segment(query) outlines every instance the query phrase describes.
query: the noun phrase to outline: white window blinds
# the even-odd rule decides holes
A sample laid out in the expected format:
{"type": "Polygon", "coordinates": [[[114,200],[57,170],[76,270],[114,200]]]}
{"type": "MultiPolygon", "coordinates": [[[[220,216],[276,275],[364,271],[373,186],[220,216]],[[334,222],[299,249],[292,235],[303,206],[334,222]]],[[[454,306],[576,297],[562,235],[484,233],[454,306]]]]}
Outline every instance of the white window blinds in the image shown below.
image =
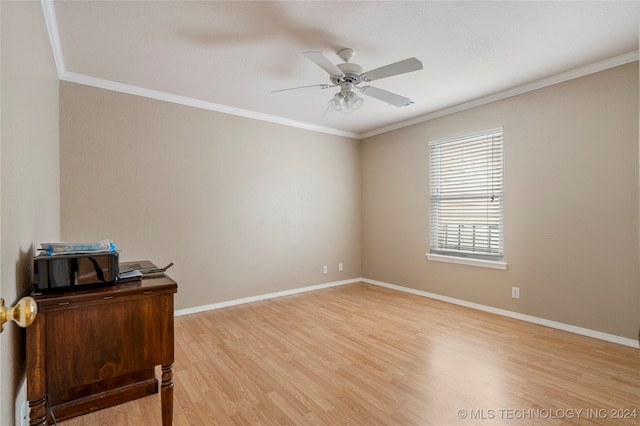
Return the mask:
{"type": "Polygon", "coordinates": [[[503,253],[503,129],[499,128],[484,132],[453,139],[429,142],[430,158],[431,253],[492,260],[502,260],[503,253]]]}

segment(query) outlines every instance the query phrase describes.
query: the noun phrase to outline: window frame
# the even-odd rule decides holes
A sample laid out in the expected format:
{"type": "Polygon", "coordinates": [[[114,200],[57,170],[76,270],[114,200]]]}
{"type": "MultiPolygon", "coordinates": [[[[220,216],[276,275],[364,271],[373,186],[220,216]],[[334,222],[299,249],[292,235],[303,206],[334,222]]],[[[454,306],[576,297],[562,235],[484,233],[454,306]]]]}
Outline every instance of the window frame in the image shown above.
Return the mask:
{"type": "MultiPolygon", "coordinates": [[[[445,139],[430,141],[428,145],[429,157],[429,209],[430,213],[429,226],[429,252],[425,254],[429,260],[439,261],[501,269],[506,269],[507,264],[504,260],[504,136],[504,127],[500,127],[445,139]],[[434,200],[454,200],[459,201],[470,196],[462,192],[442,198],[434,194],[434,181],[440,181],[443,175],[438,166],[434,168],[434,147],[461,147],[468,143],[471,148],[473,142],[486,137],[488,143],[494,135],[499,135],[500,162],[498,174],[494,175],[490,169],[484,175],[499,178],[499,191],[491,192],[491,196],[497,196],[498,200],[497,213],[498,239],[499,249],[495,254],[490,252],[491,242],[490,224],[465,225],[474,229],[478,226],[483,226],[487,235],[487,251],[459,250],[440,246],[438,242],[439,232],[438,230],[442,225],[434,215],[434,211],[440,211],[439,209],[434,210],[434,200]],[[435,169],[437,174],[434,179],[435,169]]],[[[461,175],[466,169],[455,170],[465,182],[462,186],[477,179],[477,177],[466,177],[461,175]]],[[[485,193],[481,196],[472,197],[486,200],[489,193],[487,186],[485,193]]],[[[464,221],[457,224],[458,228],[465,228],[464,221]]],[[[491,148],[482,147],[483,152],[494,149],[492,144],[491,148]]],[[[467,172],[469,171],[469,165],[465,165],[467,172]]],[[[475,250],[475,240],[472,244],[475,250]]],[[[475,157],[476,160],[482,157],[475,157]]],[[[488,163],[484,166],[488,168],[488,163]]],[[[441,150],[438,155],[442,154],[441,150]]],[[[438,190],[442,187],[438,186],[438,190]]]]}

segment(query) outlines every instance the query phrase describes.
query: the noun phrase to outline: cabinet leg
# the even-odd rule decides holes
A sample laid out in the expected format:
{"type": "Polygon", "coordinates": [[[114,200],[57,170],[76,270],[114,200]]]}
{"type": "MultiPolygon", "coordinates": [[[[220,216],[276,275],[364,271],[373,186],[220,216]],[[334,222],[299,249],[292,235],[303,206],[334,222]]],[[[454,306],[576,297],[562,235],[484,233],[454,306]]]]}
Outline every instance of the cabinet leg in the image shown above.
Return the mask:
{"type": "Polygon", "coordinates": [[[162,422],[163,426],[171,426],[173,418],[173,364],[166,366],[162,366],[161,400],[162,414],[162,422]]]}
{"type": "Polygon", "coordinates": [[[41,398],[41,399],[33,401],[29,401],[29,406],[30,410],[29,417],[29,426],[45,426],[48,424],[47,419],[46,401],[46,397],[41,398]]]}

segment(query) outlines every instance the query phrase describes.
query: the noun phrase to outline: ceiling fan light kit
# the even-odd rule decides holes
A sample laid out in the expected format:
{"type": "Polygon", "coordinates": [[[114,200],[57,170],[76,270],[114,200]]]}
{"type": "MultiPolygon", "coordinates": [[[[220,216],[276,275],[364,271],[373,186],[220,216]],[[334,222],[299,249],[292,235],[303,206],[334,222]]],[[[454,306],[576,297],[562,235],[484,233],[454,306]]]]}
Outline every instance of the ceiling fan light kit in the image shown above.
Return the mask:
{"type": "Polygon", "coordinates": [[[344,113],[350,113],[362,107],[364,100],[355,92],[355,88],[361,93],[398,107],[406,106],[413,103],[410,99],[385,90],[369,86],[357,86],[363,82],[370,82],[376,80],[423,69],[422,64],[417,58],[410,58],[369,71],[363,73],[361,65],[350,62],[355,53],[352,49],[347,48],[339,51],[338,56],[345,62],[335,65],[320,52],[311,51],[302,53],[303,55],[327,72],[332,85],[322,84],[279,90],[271,93],[309,87],[320,87],[324,89],[331,87],[340,87],[340,92],[336,93],[330,101],[327,108],[344,113]]]}
{"type": "Polygon", "coordinates": [[[329,102],[328,108],[344,113],[350,113],[362,107],[364,103],[364,99],[357,95],[357,94],[353,89],[353,85],[350,83],[344,83],[342,86],[341,91],[335,94],[334,96],[329,102]]]}

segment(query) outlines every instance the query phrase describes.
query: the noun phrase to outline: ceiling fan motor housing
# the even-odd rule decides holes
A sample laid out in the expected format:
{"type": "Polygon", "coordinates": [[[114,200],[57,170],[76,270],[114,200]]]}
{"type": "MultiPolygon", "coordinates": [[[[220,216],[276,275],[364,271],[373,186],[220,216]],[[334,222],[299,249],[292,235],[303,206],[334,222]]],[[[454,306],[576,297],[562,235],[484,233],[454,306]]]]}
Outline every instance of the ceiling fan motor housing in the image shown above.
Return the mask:
{"type": "Polygon", "coordinates": [[[358,84],[362,81],[360,76],[362,73],[362,68],[360,65],[353,63],[343,63],[336,66],[343,72],[343,76],[331,76],[330,79],[333,84],[340,85],[344,83],[358,84]]]}

